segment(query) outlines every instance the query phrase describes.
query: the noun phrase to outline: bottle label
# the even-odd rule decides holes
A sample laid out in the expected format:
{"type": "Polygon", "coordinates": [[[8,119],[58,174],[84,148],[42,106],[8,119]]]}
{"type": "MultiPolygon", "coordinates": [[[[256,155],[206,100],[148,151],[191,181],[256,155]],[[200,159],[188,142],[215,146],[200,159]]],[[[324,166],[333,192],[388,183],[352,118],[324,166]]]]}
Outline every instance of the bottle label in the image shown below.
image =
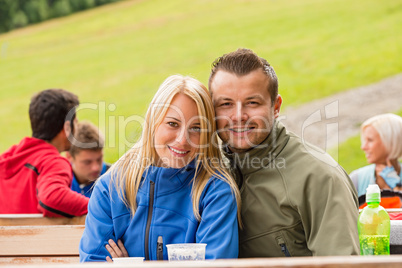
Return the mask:
{"type": "Polygon", "coordinates": [[[361,255],[390,255],[390,241],[389,236],[383,235],[360,235],[359,237],[360,243],[361,255]]]}

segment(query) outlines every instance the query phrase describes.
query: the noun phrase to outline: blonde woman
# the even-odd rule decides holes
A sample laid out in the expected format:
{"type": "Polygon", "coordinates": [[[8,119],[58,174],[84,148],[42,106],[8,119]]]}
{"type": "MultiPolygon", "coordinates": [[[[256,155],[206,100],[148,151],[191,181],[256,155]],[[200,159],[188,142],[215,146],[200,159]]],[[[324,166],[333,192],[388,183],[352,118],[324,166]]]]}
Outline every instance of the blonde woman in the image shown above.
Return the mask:
{"type": "Polygon", "coordinates": [[[147,260],[167,259],[166,244],[183,243],[206,243],[206,259],[229,258],[238,258],[238,209],[240,205],[240,197],[234,181],[223,167],[217,143],[213,105],[207,89],[196,79],[175,75],[167,78],[159,88],[148,109],[141,138],[107,173],[98,180],[89,203],[85,229],[79,248],[81,261],[111,261],[110,249],[109,242],[117,241],[125,256],[136,257],[143,257],[147,260]]]}
{"type": "Polygon", "coordinates": [[[358,196],[365,195],[368,184],[378,184],[381,189],[400,190],[402,175],[401,169],[402,164],[397,161],[402,157],[402,118],[397,115],[388,113],[375,116],[365,121],[361,127],[361,148],[364,152],[367,160],[370,165],[360,168],[352,172],[350,176],[358,192],[358,196]]]}

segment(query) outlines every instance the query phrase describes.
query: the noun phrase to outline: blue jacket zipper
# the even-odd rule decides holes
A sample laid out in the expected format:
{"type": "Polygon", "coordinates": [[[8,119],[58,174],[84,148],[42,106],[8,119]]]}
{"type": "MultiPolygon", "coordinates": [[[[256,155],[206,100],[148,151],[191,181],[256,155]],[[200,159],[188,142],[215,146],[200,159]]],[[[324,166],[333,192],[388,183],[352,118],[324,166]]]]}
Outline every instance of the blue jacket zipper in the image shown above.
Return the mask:
{"type": "Polygon", "coordinates": [[[149,251],[149,242],[150,236],[149,238],[150,227],[152,219],[153,210],[154,194],[155,183],[152,181],[150,181],[149,198],[149,204],[147,221],[146,225],[145,240],[145,260],[150,260],[149,251]]]}
{"type": "Polygon", "coordinates": [[[163,260],[163,238],[162,236],[158,236],[157,243],[157,260],[163,260]]]}

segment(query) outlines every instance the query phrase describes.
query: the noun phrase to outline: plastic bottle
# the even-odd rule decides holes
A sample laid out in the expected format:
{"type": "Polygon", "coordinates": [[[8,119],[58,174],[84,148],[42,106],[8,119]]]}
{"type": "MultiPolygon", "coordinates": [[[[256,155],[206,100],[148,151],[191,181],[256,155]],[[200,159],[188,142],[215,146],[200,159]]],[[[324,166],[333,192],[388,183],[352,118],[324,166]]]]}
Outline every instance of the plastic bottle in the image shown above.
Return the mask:
{"type": "Polygon", "coordinates": [[[390,219],[388,214],[384,208],[380,206],[381,194],[380,189],[377,184],[370,184],[366,191],[366,201],[367,205],[361,212],[358,219],[358,227],[360,246],[361,255],[390,255],[390,219]]]}

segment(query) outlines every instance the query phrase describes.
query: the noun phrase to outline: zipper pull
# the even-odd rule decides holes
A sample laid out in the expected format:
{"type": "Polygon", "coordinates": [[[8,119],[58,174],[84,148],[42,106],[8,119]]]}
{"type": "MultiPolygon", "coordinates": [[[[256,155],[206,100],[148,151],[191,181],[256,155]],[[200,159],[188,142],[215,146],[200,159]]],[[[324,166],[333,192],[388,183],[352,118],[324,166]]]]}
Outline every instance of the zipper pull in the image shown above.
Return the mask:
{"type": "Polygon", "coordinates": [[[281,237],[277,237],[276,239],[279,246],[280,246],[281,250],[284,254],[287,257],[291,257],[291,255],[287,248],[286,244],[283,238],[281,237]]]}
{"type": "Polygon", "coordinates": [[[158,236],[157,243],[157,260],[163,260],[163,238],[162,236],[158,236]]]}
{"type": "Polygon", "coordinates": [[[281,250],[285,255],[287,257],[291,257],[291,256],[286,246],[286,244],[280,244],[281,250]]]}

